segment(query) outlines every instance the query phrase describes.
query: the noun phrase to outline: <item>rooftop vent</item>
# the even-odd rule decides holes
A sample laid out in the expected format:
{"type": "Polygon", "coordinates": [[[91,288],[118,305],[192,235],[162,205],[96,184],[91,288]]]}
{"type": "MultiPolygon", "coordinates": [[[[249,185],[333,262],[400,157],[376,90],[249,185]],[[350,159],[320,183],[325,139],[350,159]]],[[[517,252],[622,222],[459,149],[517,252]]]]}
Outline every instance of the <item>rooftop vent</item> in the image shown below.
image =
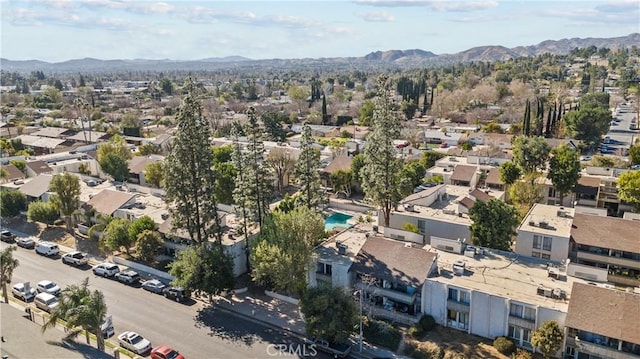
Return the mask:
{"type": "Polygon", "coordinates": [[[539,227],[542,228],[547,228],[549,227],[549,223],[545,221],[540,221],[539,223],[539,227]]]}
{"type": "Polygon", "coordinates": [[[347,247],[344,245],[339,245],[338,248],[338,254],[342,255],[346,255],[347,251],[347,247]]]}
{"type": "Polygon", "coordinates": [[[455,275],[463,275],[465,271],[465,262],[463,261],[455,261],[453,265],[453,271],[455,275]]]}

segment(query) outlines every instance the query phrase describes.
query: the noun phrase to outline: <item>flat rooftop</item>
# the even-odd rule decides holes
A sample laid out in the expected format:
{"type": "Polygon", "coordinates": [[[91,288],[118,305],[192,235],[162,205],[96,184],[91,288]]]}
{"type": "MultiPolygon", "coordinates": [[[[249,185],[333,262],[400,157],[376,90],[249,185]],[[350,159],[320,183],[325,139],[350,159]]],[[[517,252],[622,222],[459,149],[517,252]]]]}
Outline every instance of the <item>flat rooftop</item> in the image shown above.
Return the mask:
{"type": "Polygon", "coordinates": [[[530,210],[518,228],[520,230],[569,238],[571,234],[572,223],[575,215],[575,209],[573,208],[548,205],[536,203],[530,210]]]}
{"type": "Polygon", "coordinates": [[[370,226],[367,226],[358,224],[345,231],[338,233],[316,247],[315,252],[320,260],[327,263],[334,263],[349,267],[355,260],[355,258],[360,251],[367,239],[367,235],[370,231],[370,226]],[[346,247],[346,253],[343,255],[338,253],[338,243],[346,247]]]}
{"type": "Polygon", "coordinates": [[[548,276],[547,261],[519,256],[517,254],[488,249],[484,249],[485,255],[477,255],[473,258],[459,254],[442,251],[427,245],[425,248],[436,253],[440,276],[428,278],[428,281],[450,284],[456,286],[516,300],[525,303],[567,312],[573,283],[588,283],[587,281],[577,278],[567,276],[563,268],[559,268],[560,280],[548,276]],[[543,287],[548,290],[560,289],[566,293],[567,300],[553,299],[537,294],[538,287],[543,287]],[[461,275],[454,275],[452,267],[456,261],[465,261],[465,273],[461,275]]]}

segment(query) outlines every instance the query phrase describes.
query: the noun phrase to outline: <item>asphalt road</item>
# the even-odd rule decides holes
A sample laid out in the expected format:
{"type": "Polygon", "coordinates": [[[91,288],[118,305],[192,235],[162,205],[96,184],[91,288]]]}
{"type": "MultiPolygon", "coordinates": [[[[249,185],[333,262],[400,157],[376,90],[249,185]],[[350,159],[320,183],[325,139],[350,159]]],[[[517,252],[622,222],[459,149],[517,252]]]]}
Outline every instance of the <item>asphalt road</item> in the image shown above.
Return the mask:
{"type": "MultiPolygon", "coordinates": [[[[243,358],[314,357],[298,338],[288,333],[273,329],[231,314],[221,312],[194,301],[186,304],[180,304],[144,290],[122,284],[114,280],[94,276],[90,267],[78,268],[63,264],[59,258],[53,259],[39,256],[32,250],[18,248],[14,255],[21,263],[14,273],[12,283],[30,281],[33,286],[39,281],[46,279],[54,281],[62,288],[68,285],[79,283],[88,276],[90,287],[101,290],[104,294],[108,308],[108,312],[113,318],[116,335],[129,330],[135,331],[150,340],[154,347],[163,344],[171,346],[179,351],[187,358],[243,358]]],[[[329,358],[325,353],[318,353],[317,358],[329,358]]],[[[0,247],[4,248],[9,244],[1,243],[0,247]]],[[[110,339],[115,342],[115,336],[110,339]]]]}
{"type": "Polygon", "coordinates": [[[630,130],[630,126],[632,121],[636,116],[635,110],[634,112],[631,106],[629,112],[622,112],[615,116],[614,116],[617,121],[613,121],[606,136],[611,137],[612,143],[607,145],[608,148],[607,155],[617,155],[626,157],[625,153],[633,143],[639,134],[637,130],[630,130]]]}

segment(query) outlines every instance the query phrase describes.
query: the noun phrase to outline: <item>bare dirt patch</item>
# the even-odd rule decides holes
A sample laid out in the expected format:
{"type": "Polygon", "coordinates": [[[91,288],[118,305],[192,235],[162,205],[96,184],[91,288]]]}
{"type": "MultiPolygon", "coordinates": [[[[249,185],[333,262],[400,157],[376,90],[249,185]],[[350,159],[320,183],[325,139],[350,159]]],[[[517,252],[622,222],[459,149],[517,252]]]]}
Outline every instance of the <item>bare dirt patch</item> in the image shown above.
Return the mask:
{"type": "Polygon", "coordinates": [[[434,342],[441,346],[446,351],[451,351],[460,354],[465,358],[478,359],[487,359],[491,358],[508,359],[509,357],[500,353],[494,348],[489,340],[481,338],[477,336],[464,333],[460,331],[440,326],[435,326],[437,327],[427,333],[422,341],[429,341],[434,342]]]}

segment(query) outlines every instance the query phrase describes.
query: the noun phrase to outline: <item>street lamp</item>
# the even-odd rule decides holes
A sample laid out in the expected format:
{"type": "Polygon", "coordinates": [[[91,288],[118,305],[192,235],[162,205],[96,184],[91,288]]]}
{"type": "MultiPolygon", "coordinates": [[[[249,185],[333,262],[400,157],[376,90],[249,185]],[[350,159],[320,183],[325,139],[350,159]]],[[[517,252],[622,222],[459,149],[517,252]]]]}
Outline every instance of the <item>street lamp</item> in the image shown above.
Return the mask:
{"type": "Polygon", "coordinates": [[[360,289],[353,294],[359,294],[360,310],[359,338],[359,352],[363,352],[363,302],[364,284],[367,284],[367,288],[376,283],[376,278],[372,277],[369,275],[361,275],[360,282],[360,289]]]}

